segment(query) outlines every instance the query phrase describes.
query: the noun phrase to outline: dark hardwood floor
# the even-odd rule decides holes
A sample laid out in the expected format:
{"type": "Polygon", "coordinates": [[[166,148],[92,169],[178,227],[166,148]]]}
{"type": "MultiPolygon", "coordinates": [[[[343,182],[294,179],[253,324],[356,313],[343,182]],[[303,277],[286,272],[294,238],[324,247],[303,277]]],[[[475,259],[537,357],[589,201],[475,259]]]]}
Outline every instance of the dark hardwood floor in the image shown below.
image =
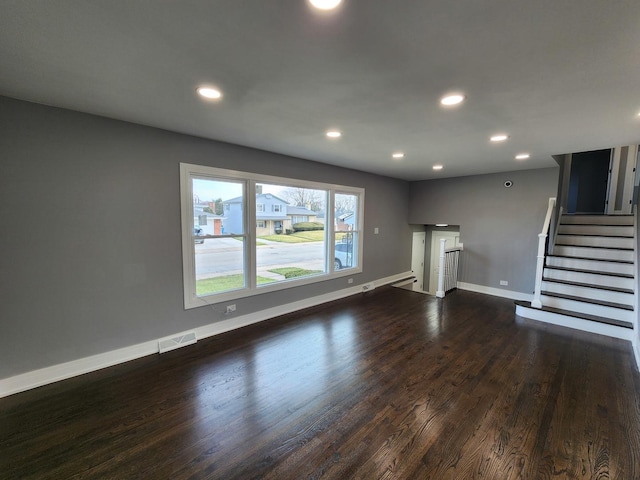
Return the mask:
{"type": "Polygon", "coordinates": [[[531,322],[515,317],[512,301],[456,290],[442,300],[400,289],[386,287],[221,335],[169,353],[151,356],[0,400],[0,478],[5,479],[318,479],[640,479],[640,380],[629,343],[531,322]]]}

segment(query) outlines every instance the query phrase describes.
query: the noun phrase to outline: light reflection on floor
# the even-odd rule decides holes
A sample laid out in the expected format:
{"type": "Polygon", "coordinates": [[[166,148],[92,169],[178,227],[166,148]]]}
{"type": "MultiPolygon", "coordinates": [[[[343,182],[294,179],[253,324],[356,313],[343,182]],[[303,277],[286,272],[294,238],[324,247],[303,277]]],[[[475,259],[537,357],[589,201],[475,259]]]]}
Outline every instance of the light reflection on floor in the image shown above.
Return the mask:
{"type": "Polygon", "coordinates": [[[267,408],[270,412],[269,424],[273,424],[273,414],[286,418],[314,401],[320,408],[330,400],[322,396],[329,386],[328,381],[347,384],[357,381],[357,364],[344,361],[354,354],[355,321],[348,313],[328,320],[322,319],[279,332],[270,339],[260,341],[257,346],[249,346],[241,351],[231,352],[211,363],[206,370],[202,370],[196,381],[201,385],[196,403],[196,423],[199,438],[205,438],[213,432],[220,433],[228,430],[253,432],[265,430],[264,418],[267,408]],[[237,402],[238,417],[224,418],[217,414],[229,402],[237,402]],[[274,403],[279,405],[277,411],[272,410],[274,403]]]}

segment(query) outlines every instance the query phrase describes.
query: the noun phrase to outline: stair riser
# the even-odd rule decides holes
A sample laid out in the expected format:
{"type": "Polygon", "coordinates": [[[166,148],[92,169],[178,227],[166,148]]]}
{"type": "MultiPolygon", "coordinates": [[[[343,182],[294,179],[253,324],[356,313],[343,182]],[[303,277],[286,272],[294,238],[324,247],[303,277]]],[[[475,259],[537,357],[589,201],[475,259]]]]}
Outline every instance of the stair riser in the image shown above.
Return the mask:
{"type": "Polygon", "coordinates": [[[630,293],[617,292],[613,291],[573,285],[559,284],[559,283],[543,281],[542,286],[543,291],[562,294],[596,300],[616,303],[633,306],[634,302],[634,295],[630,293]]]}
{"type": "Polygon", "coordinates": [[[593,260],[567,258],[565,257],[547,257],[547,265],[551,266],[595,271],[630,275],[634,275],[634,265],[630,264],[593,260]]]}
{"type": "Polygon", "coordinates": [[[541,297],[542,305],[557,308],[586,314],[599,316],[634,323],[634,312],[626,310],[587,303],[571,300],[563,299],[544,295],[541,297]]]}
{"type": "Polygon", "coordinates": [[[606,275],[591,274],[569,271],[557,270],[545,268],[543,274],[545,278],[557,279],[571,282],[591,284],[601,286],[607,286],[634,290],[634,279],[617,277],[606,275]]]}
{"type": "Polygon", "coordinates": [[[630,261],[634,261],[634,255],[633,251],[627,250],[604,249],[584,247],[579,247],[556,245],[554,249],[554,255],[578,257],[607,260],[630,261]]]}
{"type": "Polygon", "coordinates": [[[620,226],[598,225],[559,225],[558,234],[585,235],[621,236],[633,237],[633,226],[620,226]]]}
{"type": "Polygon", "coordinates": [[[595,224],[618,225],[634,226],[633,217],[629,215],[603,216],[605,215],[562,215],[561,224],[587,224],[591,225],[595,224]]]}
{"type": "Polygon", "coordinates": [[[562,245],[581,246],[608,247],[606,248],[626,248],[630,249],[634,248],[634,238],[612,237],[585,236],[575,235],[558,235],[556,238],[556,244],[562,245]]]}
{"type": "Polygon", "coordinates": [[[622,339],[631,341],[635,337],[635,333],[632,329],[598,323],[545,311],[539,309],[516,306],[516,314],[522,317],[580,330],[622,339]]]}

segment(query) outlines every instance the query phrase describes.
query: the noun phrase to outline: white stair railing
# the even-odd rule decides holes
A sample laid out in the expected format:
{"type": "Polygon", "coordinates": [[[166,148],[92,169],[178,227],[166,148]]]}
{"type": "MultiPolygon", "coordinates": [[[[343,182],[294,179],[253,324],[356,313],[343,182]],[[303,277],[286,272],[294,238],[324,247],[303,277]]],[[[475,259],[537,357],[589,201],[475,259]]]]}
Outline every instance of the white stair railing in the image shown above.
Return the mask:
{"type": "Polygon", "coordinates": [[[447,239],[444,238],[440,240],[440,252],[438,278],[438,288],[436,292],[436,297],[443,298],[447,292],[457,287],[457,283],[459,260],[460,253],[463,249],[462,245],[453,248],[447,249],[446,246],[447,239]]]}
{"type": "Polygon", "coordinates": [[[542,230],[540,234],[538,234],[538,246],[537,261],[535,283],[534,297],[531,303],[531,306],[538,309],[542,308],[541,295],[541,288],[544,266],[545,258],[546,240],[548,235],[550,223],[556,202],[556,198],[552,196],[549,200],[548,208],[542,230]]]}

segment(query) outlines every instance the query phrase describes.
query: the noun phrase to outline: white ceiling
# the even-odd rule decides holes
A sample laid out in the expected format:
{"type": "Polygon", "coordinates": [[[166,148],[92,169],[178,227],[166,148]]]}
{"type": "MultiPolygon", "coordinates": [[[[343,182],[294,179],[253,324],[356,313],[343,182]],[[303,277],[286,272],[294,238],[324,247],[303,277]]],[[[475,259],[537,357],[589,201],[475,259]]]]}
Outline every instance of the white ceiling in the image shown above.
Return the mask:
{"type": "Polygon", "coordinates": [[[414,180],[554,166],[551,155],[640,143],[640,0],[345,0],[336,12],[320,14],[302,0],[3,0],[0,9],[0,94],[18,98],[409,180],[414,180]],[[206,82],[221,88],[225,97],[217,103],[201,101],[195,94],[196,87],[206,82]],[[452,89],[464,92],[468,100],[459,108],[445,109],[438,104],[441,96],[452,89]],[[488,136],[503,131],[511,136],[504,144],[491,144],[488,136]],[[328,128],[340,128],[343,138],[331,141],[323,135],[328,128]],[[391,160],[392,152],[400,150],[407,154],[402,161],[391,160]],[[529,161],[513,160],[519,152],[531,152],[529,161]],[[445,165],[441,172],[431,170],[436,162],[445,165]]]}

